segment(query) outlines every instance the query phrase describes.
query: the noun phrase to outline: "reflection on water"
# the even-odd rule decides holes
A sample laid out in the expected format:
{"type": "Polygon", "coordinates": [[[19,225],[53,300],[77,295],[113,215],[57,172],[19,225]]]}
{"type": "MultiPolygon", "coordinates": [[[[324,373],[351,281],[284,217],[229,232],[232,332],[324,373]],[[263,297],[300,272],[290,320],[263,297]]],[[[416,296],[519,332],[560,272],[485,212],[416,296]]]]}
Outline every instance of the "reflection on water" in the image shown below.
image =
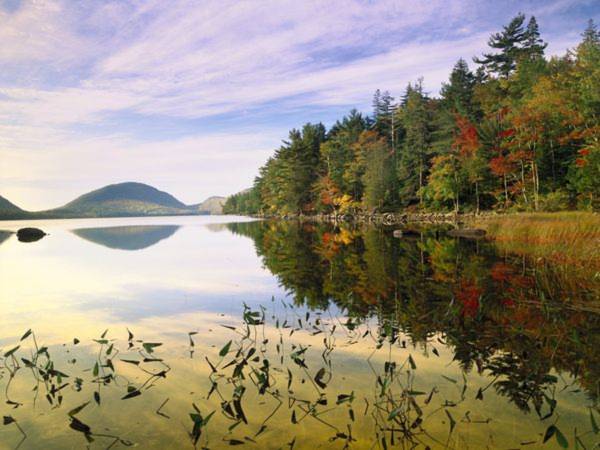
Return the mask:
{"type": "Polygon", "coordinates": [[[0,231],[0,245],[9,238],[10,238],[13,233],[9,231],[1,230],[0,231]]]}
{"type": "Polygon", "coordinates": [[[112,249],[131,250],[140,250],[154,245],[160,241],[168,238],[174,234],[180,227],[177,225],[140,225],[136,226],[122,226],[91,228],[83,228],[71,230],[73,233],[86,240],[112,249]]]}
{"type": "Polygon", "coordinates": [[[491,243],[445,238],[426,232],[395,240],[389,230],[374,228],[355,229],[285,222],[207,223],[207,218],[156,219],[179,224],[159,246],[145,245],[137,252],[112,252],[111,248],[130,248],[153,241],[146,233],[151,224],[162,230],[168,223],[111,223],[109,228],[56,224],[49,237],[33,246],[18,246],[10,239],[0,249],[0,293],[6,318],[0,336],[0,387],[9,403],[0,407],[0,414],[12,418],[0,430],[0,449],[15,447],[24,438],[15,423],[27,434],[21,448],[57,448],[74,447],[119,448],[134,444],[144,448],[185,448],[197,441],[198,448],[226,448],[235,444],[266,448],[521,448],[592,447],[596,441],[600,371],[598,295],[598,279],[573,279],[567,269],[497,252],[491,243]],[[88,246],[67,230],[94,230],[90,239],[104,246],[88,246]]]}

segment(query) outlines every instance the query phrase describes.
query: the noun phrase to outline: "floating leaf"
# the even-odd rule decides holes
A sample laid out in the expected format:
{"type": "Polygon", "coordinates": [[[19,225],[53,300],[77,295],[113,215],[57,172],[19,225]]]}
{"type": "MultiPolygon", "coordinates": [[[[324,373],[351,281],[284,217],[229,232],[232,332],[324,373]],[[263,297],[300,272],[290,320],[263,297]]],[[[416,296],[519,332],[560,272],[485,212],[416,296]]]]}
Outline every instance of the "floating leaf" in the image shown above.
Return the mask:
{"type": "Polygon", "coordinates": [[[124,359],[120,359],[120,361],[130,364],[137,365],[141,364],[140,363],[140,361],[124,359]]]}
{"type": "Polygon", "coordinates": [[[219,352],[219,356],[223,357],[227,355],[230,349],[232,343],[231,339],[225,346],[223,346],[219,352]]]}
{"type": "Polygon", "coordinates": [[[131,389],[126,395],[122,397],[122,400],[129,399],[136,397],[141,395],[141,391],[135,388],[131,389]]]}
{"type": "Polygon", "coordinates": [[[326,387],[326,382],[325,384],[322,380],[326,373],[325,368],[321,368],[317,373],[314,378],[315,383],[322,389],[325,389],[326,387]]]}
{"type": "Polygon", "coordinates": [[[147,353],[153,353],[154,349],[162,345],[162,343],[143,343],[142,345],[144,349],[147,353]]]}
{"type": "Polygon", "coordinates": [[[75,408],[68,412],[69,417],[70,416],[74,416],[83,410],[90,402],[89,401],[75,408]]]}
{"type": "Polygon", "coordinates": [[[4,416],[3,419],[3,423],[4,425],[8,425],[16,422],[16,421],[13,417],[9,416],[4,416]]]}

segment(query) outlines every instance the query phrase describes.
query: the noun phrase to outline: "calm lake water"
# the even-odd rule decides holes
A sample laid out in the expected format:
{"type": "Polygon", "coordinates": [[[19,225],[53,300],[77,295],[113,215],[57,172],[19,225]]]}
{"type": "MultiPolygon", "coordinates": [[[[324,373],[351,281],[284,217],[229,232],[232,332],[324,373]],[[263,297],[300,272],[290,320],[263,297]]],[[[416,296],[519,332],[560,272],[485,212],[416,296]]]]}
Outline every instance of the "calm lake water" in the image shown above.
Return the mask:
{"type": "Polygon", "coordinates": [[[593,448],[600,441],[598,400],[600,372],[599,278],[517,255],[502,254],[490,242],[454,239],[430,229],[395,239],[390,228],[340,228],[324,225],[253,221],[241,217],[178,217],[0,222],[0,299],[2,307],[0,334],[1,449],[126,448],[227,448],[238,445],[253,448],[593,448]],[[35,243],[20,243],[12,232],[24,226],[37,226],[50,234],[35,243]]]}

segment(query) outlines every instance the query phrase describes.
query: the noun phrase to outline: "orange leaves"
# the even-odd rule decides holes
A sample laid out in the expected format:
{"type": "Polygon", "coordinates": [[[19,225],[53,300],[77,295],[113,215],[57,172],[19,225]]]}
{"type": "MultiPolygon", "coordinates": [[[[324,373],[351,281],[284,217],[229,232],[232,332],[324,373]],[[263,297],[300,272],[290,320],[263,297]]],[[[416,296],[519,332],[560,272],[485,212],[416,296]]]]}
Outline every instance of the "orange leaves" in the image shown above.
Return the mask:
{"type": "Polygon", "coordinates": [[[492,158],[489,163],[490,169],[494,175],[499,176],[503,176],[507,175],[513,171],[514,166],[510,160],[506,157],[501,155],[496,157],[492,158]]]}
{"type": "Polygon", "coordinates": [[[480,145],[476,127],[469,119],[459,114],[455,114],[455,120],[458,128],[458,132],[455,136],[453,144],[454,149],[458,150],[460,155],[464,157],[474,156],[478,150],[480,145]]]}

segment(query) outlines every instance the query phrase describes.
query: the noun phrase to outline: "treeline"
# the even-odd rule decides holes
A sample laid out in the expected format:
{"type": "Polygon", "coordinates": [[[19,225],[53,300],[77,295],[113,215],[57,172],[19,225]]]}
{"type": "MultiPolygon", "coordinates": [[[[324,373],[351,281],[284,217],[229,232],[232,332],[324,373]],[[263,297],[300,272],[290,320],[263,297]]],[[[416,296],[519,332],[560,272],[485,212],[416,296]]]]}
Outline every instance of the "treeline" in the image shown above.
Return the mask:
{"type": "Polygon", "coordinates": [[[299,130],[291,130],[288,138],[260,170],[252,188],[229,197],[224,206],[224,213],[268,215],[397,211],[403,209],[451,209],[458,212],[488,209],[553,210],[572,208],[597,209],[600,205],[600,33],[591,19],[578,46],[559,58],[545,59],[544,52],[547,44],[542,40],[536,20],[520,14],[489,39],[490,52],[473,59],[478,68],[473,72],[464,59],[460,59],[441,88],[439,97],[431,98],[422,88],[422,79],[408,85],[398,101],[387,92],[376,91],[370,117],[353,110],[328,130],[321,124],[306,124],[299,130]]]}

